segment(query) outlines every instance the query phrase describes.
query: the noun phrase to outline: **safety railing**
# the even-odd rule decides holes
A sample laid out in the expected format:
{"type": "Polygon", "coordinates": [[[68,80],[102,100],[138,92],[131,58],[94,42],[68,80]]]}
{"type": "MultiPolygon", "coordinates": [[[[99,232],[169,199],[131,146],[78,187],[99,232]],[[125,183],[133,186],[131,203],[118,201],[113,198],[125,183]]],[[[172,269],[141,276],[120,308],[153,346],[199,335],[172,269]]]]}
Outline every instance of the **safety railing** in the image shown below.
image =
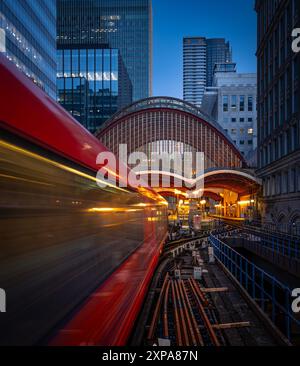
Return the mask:
{"type": "Polygon", "coordinates": [[[271,249],[273,253],[277,253],[290,258],[300,259],[300,255],[299,244],[294,241],[290,239],[283,240],[282,238],[273,236],[265,236],[261,237],[261,244],[265,247],[271,249]]]}
{"type": "Polygon", "coordinates": [[[256,232],[261,234],[262,235],[267,236],[271,238],[277,238],[282,241],[286,243],[291,243],[299,246],[300,244],[300,236],[295,233],[294,234],[290,233],[285,233],[279,230],[275,227],[263,226],[261,227],[253,225],[249,225],[245,224],[243,227],[246,229],[255,231],[256,232]]]}
{"type": "Polygon", "coordinates": [[[260,268],[215,236],[211,235],[208,240],[213,247],[215,257],[224,265],[240,284],[256,302],[260,307],[270,318],[275,325],[284,332],[288,339],[291,339],[291,327],[294,326],[300,331],[300,322],[292,311],[292,292],[290,288],[279,281],[273,276],[269,274],[260,268]]]}
{"type": "Polygon", "coordinates": [[[247,228],[240,228],[228,233],[225,233],[226,237],[241,238],[249,241],[249,245],[253,244],[254,245],[259,243],[260,247],[264,247],[270,249],[274,255],[275,254],[285,256],[291,259],[295,259],[300,260],[300,243],[294,241],[289,238],[284,238],[273,235],[268,235],[264,233],[259,233],[258,231],[250,230],[247,228]]]}
{"type": "Polygon", "coordinates": [[[254,220],[250,220],[252,221],[240,219],[221,216],[218,217],[212,214],[212,217],[218,218],[220,222],[229,223],[232,225],[243,226],[244,229],[254,230],[263,234],[278,237],[287,241],[293,242],[300,245],[300,226],[287,225],[283,226],[284,225],[278,225],[267,223],[262,224],[260,221],[254,220]]]}

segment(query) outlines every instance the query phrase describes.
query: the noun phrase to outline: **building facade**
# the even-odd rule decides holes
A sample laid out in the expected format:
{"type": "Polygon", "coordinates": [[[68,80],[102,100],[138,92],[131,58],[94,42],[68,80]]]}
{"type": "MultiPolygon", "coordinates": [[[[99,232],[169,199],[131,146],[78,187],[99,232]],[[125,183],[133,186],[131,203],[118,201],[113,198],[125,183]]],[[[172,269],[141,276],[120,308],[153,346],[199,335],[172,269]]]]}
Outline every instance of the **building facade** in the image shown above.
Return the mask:
{"type": "Polygon", "coordinates": [[[31,0],[27,1],[19,0],[0,0],[0,52],[4,54],[23,72],[55,100],[56,98],[56,0],[31,0]]]}
{"type": "Polygon", "coordinates": [[[215,38],[211,39],[207,39],[207,67],[206,65],[207,71],[207,87],[213,86],[214,69],[216,64],[224,64],[232,62],[232,54],[229,42],[226,42],[224,38],[215,38]]]}
{"type": "Polygon", "coordinates": [[[224,38],[209,39],[202,37],[185,37],[183,40],[183,99],[188,102],[200,107],[201,105],[206,86],[212,86],[213,82],[213,77],[215,65],[219,63],[231,63],[232,57],[229,42],[226,42],[224,38]]]}
{"type": "Polygon", "coordinates": [[[194,38],[184,38],[183,43],[183,98],[184,100],[197,106],[201,106],[203,96],[206,86],[207,81],[206,62],[206,58],[207,48],[206,39],[202,37],[196,37],[194,38]]]}
{"type": "Polygon", "coordinates": [[[217,114],[216,119],[233,141],[241,152],[246,158],[257,146],[257,111],[256,107],[257,89],[257,75],[253,73],[246,74],[244,73],[227,72],[223,73],[216,73],[215,78],[214,85],[218,90],[217,114]]]}
{"type": "Polygon", "coordinates": [[[97,129],[119,109],[131,102],[132,98],[131,84],[118,50],[114,49],[92,48],[88,49],[84,48],[76,48],[68,49],[64,48],[57,51],[58,70],[57,71],[57,83],[58,101],[68,111],[83,125],[91,132],[95,133],[97,129]],[[122,79],[122,84],[118,82],[122,79]]]}
{"type": "Polygon", "coordinates": [[[271,223],[278,229],[291,232],[300,228],[300,158],[299,91],[300,57],[299,53],[294,53],[292,49],[292,30],[300,27],[300,4],[298,0],[281,0],[275,1],[257,0],[256,5],[258,20],[258,48],[257,52],[258,64],[258,154],[259,168],[257,172],[263,181],[263,205],[264,209],[263,216],[266,222],[271,223]]]}
{"type": "Polygon", "coordinates": [[[109,48],[119,50],[122,59],[132,85],[132,90],[133,100],[137,100],[149,97],[152,93],[152,5],[151,0],[57,0],[57,41],[58,47],[67,49],[74,48],[109,48]]]}
{"type": "Polygon", "coordinates": [[[248,74],[233,72],[235,64],[218,64],[215,70],[217,71],[214,75],[213,87],[208,87],[204,95],[202,106],[202,110],[216,120],[235,144],[247,161],[250,156],[257,146],[257,112],[256,108],[257,88],[257,75],[252,73],[248,74]]]}

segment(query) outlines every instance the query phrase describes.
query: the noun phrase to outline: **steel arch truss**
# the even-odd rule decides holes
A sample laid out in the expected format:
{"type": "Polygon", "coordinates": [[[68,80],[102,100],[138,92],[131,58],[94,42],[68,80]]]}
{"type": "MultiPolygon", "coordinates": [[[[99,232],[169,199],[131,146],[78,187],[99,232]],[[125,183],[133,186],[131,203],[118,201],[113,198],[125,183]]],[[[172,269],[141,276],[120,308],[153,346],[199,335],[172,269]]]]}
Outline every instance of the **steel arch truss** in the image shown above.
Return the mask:
{"type": "Polygon", "coordinates": [[[119,144],[127,144],[128,148],[128,154],[135,151],[143,151],[149,156],[151,148],[151,144],[158,141],[167,141],[171,146],[179,142],[190,148],[191,146],[193,152],[203,152],[205,156],[205,169],[216,168],[241,168],[246,166],[245,160],[241,154],[230,139],[216,123],[203,115],[196,107],[191,108],[191,106],[183,101],[176,103],[177,99],[169,98],[170,104],[168,107],[167,98],[163,99],[164,103],[161,102],[161,98],[150,98],[147,103],[145,101],[137,103],[120,112],[109,121],[105,125],[96,135],[105,146],[111,151],[118,156],[119,148],[119,144]],[[141,103],[141,108],[139,108],[139,103],[141,103]],[[156,100],[161,103],[155,103],[156,100]]]}

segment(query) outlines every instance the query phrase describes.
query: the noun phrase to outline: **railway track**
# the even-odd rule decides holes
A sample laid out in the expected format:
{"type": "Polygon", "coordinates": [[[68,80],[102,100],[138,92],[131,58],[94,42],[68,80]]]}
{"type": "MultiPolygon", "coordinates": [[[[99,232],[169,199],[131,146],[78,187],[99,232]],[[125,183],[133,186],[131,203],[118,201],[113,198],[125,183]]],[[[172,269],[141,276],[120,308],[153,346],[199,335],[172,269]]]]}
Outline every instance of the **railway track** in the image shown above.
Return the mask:
{"type": "Polygon", "coordinates": [[[174,279],[167,273],[165,277],[153,315],[147,336],[147,343],[152,344],[156,334],[165,339],[170,339],[173,344],[179,346],[219,346],[224,343],[223,338],[218,334],[214,328],[216,321],[216,316],[214,313],[214,308],[200,288],[199,283],[191,277],[187,280],[178,279],[174,279]]]}
{"type": "MultiPolygon", "coordinates": [[[[169,241],[165,243],[164,248],[164,253],[167,254],[171,252],[173,250],[183,245],[191,242],[205,239],[209,237],[211,233],[210,231],[205,231],[200,235],[196,236],[192,237],[192,236],[174,241],[169,241]]],[[[221,234],[224,232],[229,232],[236,229],[235,227],[227,225],[222,226],[224,227],[220,227],[212,231],[216,234],[221,234]]]]}
{"type": "Polygon", "coordinates": [[[199,244],[195,249],[186,249],[180,255],[168,260],[167,264],[164,269],[160,269],[157,286],[151,291],[155,294],[144,325],[143,345],[150,346],[158,345],[163,346],[179,346],[186,347],[190,346],[207,347],[261,345],[270,345],[281,344],[282,340],[270,333],[257,315],[237,290],[230,280],[217,264],[209,264],[208,250],[199,244]],[[194,250],[198,253],[203,264],[196,264],[193,255],[194,250]],[[203,273],[200,278],[195,274],[195,266],[201,265],[203,273]]]}
{"type": "Polygon", "coordinates": [[[203,239],[209,236],[210,234],[208,231],[207,232],[203,232],[203,233],[204,234],[193,237],[192,236],[190,237],[184,238],[174,241],[167,241],[164,247],[164,251],[166,252],[176,248],[192,241],[195,241],[199,239],[203,239]]]}

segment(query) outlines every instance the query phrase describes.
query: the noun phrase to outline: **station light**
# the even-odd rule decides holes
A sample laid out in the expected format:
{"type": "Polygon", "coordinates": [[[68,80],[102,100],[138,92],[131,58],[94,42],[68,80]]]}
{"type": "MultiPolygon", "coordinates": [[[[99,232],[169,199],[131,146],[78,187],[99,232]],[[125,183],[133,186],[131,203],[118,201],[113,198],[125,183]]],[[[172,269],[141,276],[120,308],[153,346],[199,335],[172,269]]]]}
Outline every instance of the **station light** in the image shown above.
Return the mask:
{"type": "Polygon", "coordinates": [[[94,213],[99,212],[104,213],[109,212],[113,212],[117,209],[113,208],[92,208],[87,211],[94,213]]]}
{"type": "Polygon", "coordinates": [[[168,201],[164,200],[163,200],[159,202],[161,203],[160,204],[167,206],[169,205],[168,201]]]}
{"type": "Polygon", "coordinates": [[[89,211],[87,212],[94,213],[103,213],[120,212],[133,212],[142,211],[138,209],[134,209],[118,208],[92,208],[87,210],[89,211]]]}
{"type": "Polygon", "coordinates": [[[240,205],[248,205],[252,203],[255,203],[255,201],[253,198],[252,200],[248,200],[240,201],[237,203],[240,205]]]}
{"type": "Polygon", "coordinates": [[[184,192],[176,189],[173,191],[175,195],[180,195],[186,197],[188,196],[187,193],[184,192]]]}
{"type": "Polygon", "coordinates": [[[245,200],[243,201],[239,201],[238,204],[241,205],[248,205],[255,202],[254,200],[245,200]]]}
{"type": "Polygon", "coordinates": [[[147,207],[148,205],[144,203],[140,203],[133,206],[143,207],[147,207]]]}

